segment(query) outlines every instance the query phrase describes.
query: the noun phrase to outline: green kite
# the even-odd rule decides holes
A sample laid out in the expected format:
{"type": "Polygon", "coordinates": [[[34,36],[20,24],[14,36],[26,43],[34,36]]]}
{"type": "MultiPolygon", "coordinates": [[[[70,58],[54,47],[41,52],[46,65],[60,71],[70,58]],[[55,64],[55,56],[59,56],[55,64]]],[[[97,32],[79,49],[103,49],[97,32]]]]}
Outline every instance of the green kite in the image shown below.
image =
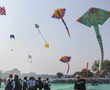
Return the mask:
{"type": "Polygon", "coordinates": [[[104,58],[104,52],[102,40],[99,30],[99,26],[97,25],[101,24],[99,25],[103,25],[106,20],[110,17],[110,12],[108,11],[102,10],[104,9],[94,8],[90,8],[83,16],[77,19],[77,21],[89,27],[93,26],[96,33],[96,35],[99,45],[101,52],[101,59],[99,63],[99,71],[98,69],[99,74],[102,74],[102,66],[104,58]]]}

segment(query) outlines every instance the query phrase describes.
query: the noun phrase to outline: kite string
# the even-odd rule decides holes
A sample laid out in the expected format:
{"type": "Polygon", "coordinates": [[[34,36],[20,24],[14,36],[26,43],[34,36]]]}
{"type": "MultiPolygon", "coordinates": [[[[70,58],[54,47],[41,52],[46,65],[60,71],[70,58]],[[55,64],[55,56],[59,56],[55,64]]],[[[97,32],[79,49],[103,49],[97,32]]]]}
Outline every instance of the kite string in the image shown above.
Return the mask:
{"type": "Polygon", "coordinates": [[[42,38],[45,42],[46,44],[47,42],[47,41],[44,37],[39,28],[38,27],[38,32],[39,32],[42,38]]]}
{"type": "Polygon", "coordinates": [[[31,69],[31,63],[28,63],[27,65],[28,69],[28,73],[29,72],[33,71],[31,69]]]}
{"type": "Polygon", "coordinates": [[[15,50],[16,48],[16,44],[15,39],[10,39],[11,46],[11,50],[15,50]]]}

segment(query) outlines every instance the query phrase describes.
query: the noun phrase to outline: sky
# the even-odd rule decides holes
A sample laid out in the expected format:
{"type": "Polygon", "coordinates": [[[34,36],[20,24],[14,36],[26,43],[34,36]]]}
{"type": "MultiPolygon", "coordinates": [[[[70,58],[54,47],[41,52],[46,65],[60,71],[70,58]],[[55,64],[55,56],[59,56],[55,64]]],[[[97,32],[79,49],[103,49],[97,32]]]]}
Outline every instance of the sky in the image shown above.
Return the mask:
{"type": "MultiPolygon", "coordinates": [[[[0,70],[5,71],[10,70],[14,68],[17,68],[23,72],[35,72],[38,74],[55,74],[58,72],[66,73],[66,65],[59,61],[59,59],[63,56],[72,56],[71,60],[70,65],[71,66],[70,73],[71,74],[84,68],[85,68],[87,61],[89,64],[89,69],[91,69],[91,65],[93,64],[94,60],[96,60],[100,59],[100,50],[93,27],[90,28],[83,25],[77,22],[76,19],[78,18],[85,13],[88,9],[92,7],[101,8],[105,10],[110,11],[110,0],[2,0],[0,3],[1,6],[5,6],[7,15],[5,16],[0,16],[0,42],[1,40],[0,49],[0,70]],[[71,34],[71,40],[67,35],[66,30],[61,20],[59,20],[52,18],[52,15],[57,8],[65,8],[66,12],[64,18],[65,22],[66,22],[71,34]],[[46,48],[43,46],[44,42],[41,37],[34,25],[39,23],[40,28],[39,28],[42,33],[48,42],[50,46],[50,48],[46,48]],[[15,36],[15,40],[10,40],[10,34],[14,34],[15,36]],[[32,63],[27,62],[29,61],[28,54],[32,55],[32,63]],[[13,51],[10,50],[13,49],[13,51]]],[[[103,42],[105,55],[104,54],[104,59],[110,59],[109,50],[110,52],[110,41],[109,43],[110,32],[109,27],[110,29],[110,19],[109,19],[103,24],[105,25],[100,26],[100,34],[101,32],[103,42]]]]}

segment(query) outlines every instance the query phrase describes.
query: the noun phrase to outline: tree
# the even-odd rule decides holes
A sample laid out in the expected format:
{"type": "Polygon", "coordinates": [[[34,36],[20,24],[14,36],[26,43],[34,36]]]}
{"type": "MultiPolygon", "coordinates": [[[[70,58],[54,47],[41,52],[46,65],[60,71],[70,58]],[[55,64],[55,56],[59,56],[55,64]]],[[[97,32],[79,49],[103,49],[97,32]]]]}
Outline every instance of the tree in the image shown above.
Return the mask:
{"type": "Polygon", "coordinates": [[[92,77],[93,75],[93,74],[90,70],[84,69],[81,70],[81,75],[86,78],[88,77],[92,77]],[[88,74],[88,75],[87,76],[87,74],[88,74]]]}
{"type": "MultiPolygon", "coordinates": [[[[102,67],[103,67],[103,75],[108,75],[106,74],[110,73],[110,60],[104,60],[102,67]]],[[[96,72],[98,71],[99,64],[98,60],[97,62],[96,60],[92,66],[92,70],[96,72]]]]}
{"type": "Polygon", "coordinates": [[[75,77],[77,75],[81,75],[81,72],[76,72],[72,75],[75,77]]]}
{"type": "Polygon", "coordinates": [[[63,73],[59,72],[56,74],[58,78],[60,78],[64,76],[63,73]]]}
{"type": "Polygon", "coordinates": [[[110,73],[110,61],[109,60],[105,60],[107,61],[104,61],[103,68],[105,74],[110,73]]]}
{"type": "Polygon", "coordinates": [[[93,66],[92,64],[92,69],[94,72],[98,71],[99,63],[99,62],[95,60],[93,66]]]}

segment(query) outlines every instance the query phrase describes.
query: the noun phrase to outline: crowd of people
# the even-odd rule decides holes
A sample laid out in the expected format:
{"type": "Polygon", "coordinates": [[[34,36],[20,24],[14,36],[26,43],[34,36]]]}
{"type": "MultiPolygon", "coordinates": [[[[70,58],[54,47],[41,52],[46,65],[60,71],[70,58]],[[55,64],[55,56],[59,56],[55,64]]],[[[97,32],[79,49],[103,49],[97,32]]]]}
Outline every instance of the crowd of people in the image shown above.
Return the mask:
{"type": "MultiPolygon", "coordinates": [[[[20,76],[16,75],[13,76],[13,74],[9,74],[9,76],[7,80],[0,80],[0,88],[5,88],[5,90],[51,90],[51,84],[48,78],[47,78],[44,80],[43,81],[41,77],[38,77],[38,79],[33,78],[35,77],[31,77],[27,78],[29,77],[24,77],[24,79],[23,80],[18,77],[20,76]],[[4,85],[1,84],[4,83],[4,85]],[[4,86],[6,87],[3,87],[4,86]]],[[[76,78],[74,85],[74,90],[86,90],[86,80],[80,77],[80,75],[77,75],[75,76],[76,78]]]]}
{"type": "Polygon", "coordinates": [[[24,77],[24,79],[23,80],[19,78],[19,76],[18,75],[14,75],[14,76],[11,74],[10,74],[8,79],[0,82],[4,82],[5,84],[5,90],[51,90],[50,87],[51,85],[49,79],[47,78],[44,80],[43,81],[41,77],[40,76],[37,80],[33,77],[29,77],[29,80],[28,77],[24,77]]]}

